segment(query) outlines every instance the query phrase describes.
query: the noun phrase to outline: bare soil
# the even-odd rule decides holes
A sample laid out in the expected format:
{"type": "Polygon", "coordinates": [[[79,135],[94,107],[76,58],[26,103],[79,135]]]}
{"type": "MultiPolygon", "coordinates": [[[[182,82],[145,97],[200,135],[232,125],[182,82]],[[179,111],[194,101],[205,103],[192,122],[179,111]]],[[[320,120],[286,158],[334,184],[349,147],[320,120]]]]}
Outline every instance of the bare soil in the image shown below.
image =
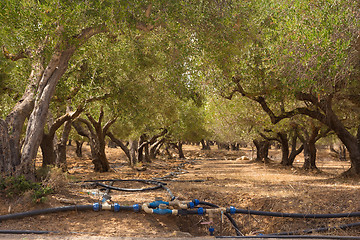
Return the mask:
{"type": "MultiPolygon", "coordinates": [[[[349,163],[339,161],[333,158],[327,149],[319,149],[317,165],[321,171],[306,172],[301,169],[303,159],[301,155],[296,159],[295,167],[289,168],[280,167],[280,150],[269,150],[272,162],[266,165],[255,163],[251,160],[253,153],[248,147],[237,151],[217,150],[215,146],[211,151],[202,151],[199,146],[186,145],[184,149],[187,159],[182,159],[161,157],[157,160],[134,169],[128,166],[125,156],[119,148],[107,148],[107,155],[111,164],[112,170],[106,173],[94,173],[90,157],[88,146],[84,146],[84,157],[76,158],[73,145],[68,148],[68,172],[65,177],[57,171],[46,182],[56,187],[56,192],[49,196],[45,203],[32,203],[28,193],[17,199],[1,198],[0,213],[4,214],[59,206],[92,204],[101,198],[87,193],[99,190],[87,188],[77,181],[96,179],[150,179],[169,176],[172,181],[166,181],[167,186],[178,199],[186,201],[196,199],[213,203],[222,207],[232,206],[245,209],[294,213],[335,213],[360,211],[360,179],[345,179],[338,177],[340,173],[349,168],[349,163]],[[246,155],[248,159],[240,158],[246,155]]],[[[208,235],[208,216],[175,216],[128,212],[92,211],[75,212],[73,211],[5,221],[1,223],[1,229],[36,230],[56,231],[55,235],[107,236],[136,237],[191,237],[208,235]]],[[[233,216],[243,234],[248,235],[264,234],[340,225],[355,222],[360,222],[360,218],[324,219],[301,219],[279,218],[237,214],[233,216]]],[[[140,192],[130,192],[110,191],[111,201],[124,205],[140,204],[154,201],[158,196],[169,202],[169,194],[161,189],[152,191],[140,192]]],[[[215,235],[236,235],[227,218],[222,221],[219,213],[214,220],[215,235]]],[[[344,230],[335,230],[320,234],[360,236],[360,227],[344,230]]],[[[137,188],[150,187],[141,183],[117,182],[113,186],[124,188],[137,188]]]]}

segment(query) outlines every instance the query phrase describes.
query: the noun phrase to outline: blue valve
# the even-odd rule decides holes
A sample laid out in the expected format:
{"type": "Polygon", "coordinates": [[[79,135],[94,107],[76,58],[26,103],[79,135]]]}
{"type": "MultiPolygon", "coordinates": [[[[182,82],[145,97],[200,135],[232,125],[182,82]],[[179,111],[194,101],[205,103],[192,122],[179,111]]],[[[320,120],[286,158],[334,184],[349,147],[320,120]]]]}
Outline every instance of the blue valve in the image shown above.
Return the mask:
{"type": "Polygon", "coordinates": [[[200,204],[200,201],[198,199],[194,199],[193,202],[195,205],[196,206],[200,204]]]}
{"type": "Polygon", "coordinates": [[[120,210],[120,205],[118,203],[114,203],[113,208],[114,212],[119,212],[120,210]]]}
{"type": "Polygon", "coordinates": [[[230,214],[235,214],[236,212],[236,208],[231,206],[230,205],[230,209],[228,210],[230,210],[230,214]]]}
{"type": "Polygon", "coordinates": [[[195,206],[196,205],[192,202],[189,202],[188,204],[188,208],[193,209],[195,206]]]}
{"type": "Polygon", "coordinates": [[[153,209],[153,213],[156,214],[164,215],[167,214],[172,214],[172,210],[168,209],[164,209],[158,208],[157,209],[153,209]]]}
{"type": "Polygon", "coordinates": [[[198,211],[197,211],[199,215],[203,215],[204,213],[204,209],[202,208],[198,208],[198,211]]]}
{"type": "Polygon", "coordinates": [[[140,210],[140,205],[139,204],[135,204],[131,207],[133,207],[134,212],[139,212],[140,210]]]}
{"type": "Polygon", "coordinates": [[[213,227],[209,227],[209,230],[210,236],[214,236],[214,231],[215,231],[213,227]]]}
{"type": "Polygon", "coordinates": [[[155,208],[159,207],[160,203],[161,204],[169,205],[169,202],[166,202],[161,200],[157,200],[157,201],[152,202],[147,206],[150,208],[155,208]]]}
{"type": "Polygon", "coordinates": [[[94,203],[93,206],[93,210],[96,211],[100,211],[100,204],[98,203],[94,203]]]}

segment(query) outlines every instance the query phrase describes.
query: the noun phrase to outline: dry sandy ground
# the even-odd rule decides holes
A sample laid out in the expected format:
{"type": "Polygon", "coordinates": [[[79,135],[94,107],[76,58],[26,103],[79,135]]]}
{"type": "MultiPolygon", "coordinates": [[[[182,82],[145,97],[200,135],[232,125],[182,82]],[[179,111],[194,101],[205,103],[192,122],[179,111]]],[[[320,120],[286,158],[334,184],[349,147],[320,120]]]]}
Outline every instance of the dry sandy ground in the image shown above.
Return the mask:
{"type": "MultiPolygon", "coordinates": [[[[172,173],[172,181],[167,181],[168,187],[179,200],[191,200],[196,199],[213,203],[222,207],[234,206],[238,208],[295,213],[335,213],[360,211],[360,179],[342,179],[335,177],[349,167],[349,163],[333,160],[327,150],[320,151],[318,163],[321,172],[305,172],[298,167],[303,163],[300,155],[294,168],[282,168],[278,165],[279,157],[279,150],[271,150],[270,154],[274,162],[268,165],[254,163],[250,160],[243,160],[239,158],[245,155],[251,158],[250,148],[239,151],[225,151],[221,150],[201,151],[198,146],[185,146],[186,160],[161,158],[145,166],[146,171],[138,171],[127,166],[125,157],[120,149],[108,149],[107,153],[113,170],[107,173],[94,173],[88,155],[88,149],[86,145],[84,157],[80,158],[73,157],[73,147],[69,147],[69,171],[65,182],[61,176],[55,174],[52,180],[64,183],[57,185],[57,191],[48,197],[48,202],[41,204],[33,204],[26,195],[18,199],[1,199],[0,213],[4,214],[29,210],[70,205],[92,204],[100,198],[86,193],[97,190],[86,188],[75,181],[95,179],[151,179],[155,177],[162,177],[172,173]]],[[[209,221],[208,216],[164,216],[141,213],[125,212],[116,213],[108,211],[95,212],[91,211],[68,212],[31,217],[18,220],[9,220],[1,223],[1,229],[42,230],[59,232],[49,236],[63,238],[67,236],[95,239],[99,236],[116,237],[141,237],[184,238],[207,236],[209,225],[205,224],[209,221]]],[[[339,225],[355,222],[360,222],[360,218],[330,219],[300,219],[278,218],[236,214],[234,218],[243,234],[248,235],[264,234],[339,225]]],[[[111,191],[112,201],[124,205],[152,202],[157,196],[169,201],[169,193],[160,189],[155,191],[139,192],[125,192],[111,191]]],[[[235,232],[226,217],[222,222],[220,214],[214,217],[215,235],[235,235],[235,232]]],[[[344,231],[340,230],[328,232],[321,234],[360,236],[360,227],[344,231]]],[[[145,184],[117,182],[113,186],[125,188],[142,188],[145,184]]]]}

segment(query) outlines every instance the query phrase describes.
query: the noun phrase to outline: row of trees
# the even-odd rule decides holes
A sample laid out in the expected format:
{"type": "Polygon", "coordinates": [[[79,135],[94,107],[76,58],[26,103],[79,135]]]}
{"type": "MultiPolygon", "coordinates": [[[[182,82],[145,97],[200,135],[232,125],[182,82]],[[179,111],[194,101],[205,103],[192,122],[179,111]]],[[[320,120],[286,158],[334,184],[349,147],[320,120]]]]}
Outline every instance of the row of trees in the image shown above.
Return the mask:
{"type": "Polygon", "coordinates": [[[278,141],[282,147],[282,165],[292,165],[295,155],[304,149],[308,168],[315,167],[316,152],[315,141],[333,132],[344,144],[350,153],[351,167],[347,174],[360,175],[359,62],[360,41],[358,37],[359,11],[356,1],[310,1],[302,2],[265,0],[252,2],[236,1],[136,1],[126,2],[117,0],[95,1],[19,1],[7,0],[0,3],[0,36],[3,53],[0,57],[0,105],[0,169],[5,174],[23,174],[34,178],[34,160],[41,146],[44,165],[53,164],[66,167],[66,143],[72,133],[72,139],[86,137],[90,144],[95,171],[109,171],[105,153],[105,139],[109,138],[123,149],[131,165],[154,158],[161,146],[174,146],[181,153],[182,142],[209,139],[223,141],[254,141],[259,148],[269,140],[278,141]]]}

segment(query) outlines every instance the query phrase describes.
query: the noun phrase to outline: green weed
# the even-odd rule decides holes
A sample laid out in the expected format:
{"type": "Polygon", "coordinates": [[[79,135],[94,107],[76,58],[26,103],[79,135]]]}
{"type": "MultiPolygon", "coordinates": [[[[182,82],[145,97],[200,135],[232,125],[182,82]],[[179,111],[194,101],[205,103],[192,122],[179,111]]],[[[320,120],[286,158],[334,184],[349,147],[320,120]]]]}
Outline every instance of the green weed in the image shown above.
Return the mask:
{"type": "Polygon", "coordinates": [[[40,183],[33,182],[29,181],[23,176],[22,175],[17,177],[11,176],[0,178],[0,190],[6,197],[11,198],[19,197],[20,196],[27,192],[31,191],[32,193],[32,200],[37,203],[42,202],[46,200],[45,196],[53,192],[52,188],[48,186],[44,186],[40,183]]]}

